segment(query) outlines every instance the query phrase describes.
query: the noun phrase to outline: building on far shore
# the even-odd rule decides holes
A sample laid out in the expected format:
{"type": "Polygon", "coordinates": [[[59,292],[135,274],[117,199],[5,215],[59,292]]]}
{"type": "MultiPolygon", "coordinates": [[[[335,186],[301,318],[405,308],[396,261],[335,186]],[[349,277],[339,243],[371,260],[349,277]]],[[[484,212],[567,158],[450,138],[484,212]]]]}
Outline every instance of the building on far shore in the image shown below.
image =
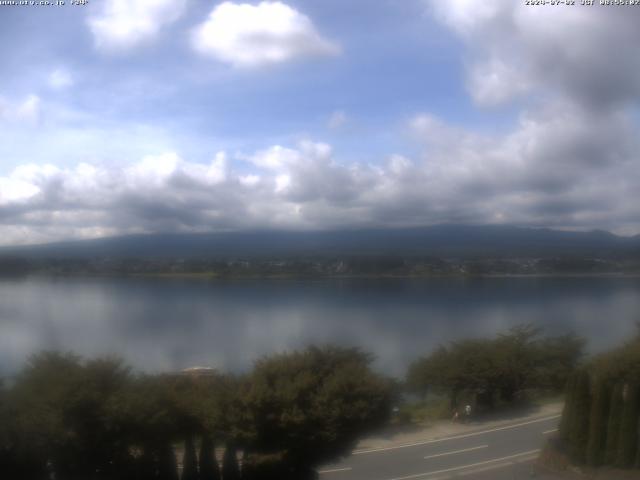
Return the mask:
{"type": "Polygon", "coordinates": [[[189,376],[198,377],[214,376],[217,372],[215,368],[210,367],[198,366],[194,366],[192,367],[186,368],[179,372],[181,375],[185,375],[189,376]]]}

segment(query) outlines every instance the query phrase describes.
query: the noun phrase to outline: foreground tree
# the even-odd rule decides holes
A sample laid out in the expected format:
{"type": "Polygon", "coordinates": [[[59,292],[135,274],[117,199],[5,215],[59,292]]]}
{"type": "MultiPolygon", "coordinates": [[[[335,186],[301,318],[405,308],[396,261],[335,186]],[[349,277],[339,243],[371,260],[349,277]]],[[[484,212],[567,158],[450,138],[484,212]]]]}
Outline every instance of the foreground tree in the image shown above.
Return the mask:
{"type": "Polygon", "coordinates": [[[157,472],[157,477],[154,475],[149,478],[156,478],[159,480],[178,480],[177,464],[175,454],[172,445],[166,442],[162,442],[159,446],[156,452],[157,457],[155,459],[156,464],[155,469],[157,472]]]}
{"type": "Polygon", "coordinates": [[[29,480],[179,480],[174,445],[186,439],[182,479],[218,480],[221,476],[214,455],[213,436],[224,439],[226,444],[222,473],[225,480],[240,479],[236,445],[247,454],[247,465],[254,465],[257,478],[264,478],[264,472],[281,472],[277,478],[302,480],[314,477],[314,466],[350,451],[360,434],[381,424],[389,415],[392,396],[391,383],[369,370],[370,357],[357,350],[334,348],[310,348],[302,352],[266,358],[258,362],[252,374],[243,379],[213,375],[201,378],[178,375],[133,375],[116,359],[84,361],[72,355],[46,353],[32,358],[9,390],[0,390],[0,469],[9,478],[29,480]],[[193,440],[204,432],[209,432],[202,439],[199,467],[193,440]]]}
{"type": "Polygon", "coordinates": [[[454,355],[450,351],[450,349],[444,346],[439,346],[436,350],[429,355],[414,362],[409,366],[405,382],[409,390],[425,398],[428,394],[436,392],[442,392],[449,395],[451,407],[455,407],[457,403],[458,392],[465,387],[461,380],[452,372],[454,355]]]}
{"type": "Polygon", "coordinates": [[[304,479],[314,475],[314,466],[337,458],[350,452],[362,434],[381,425],[388,419],[391,409],[392,393],[389,381],[372,372],[370,368],[371,357],[356,349],[332,348],[311,348],[304,351],[272,356],[260,360],[249,377],[243,397],[243,407],[248,416],[247,429],[244,433],[244,445],[254,455],[266,455],[279,456],[288,473],[283,478],[304,479]]]}
{"type": "Polygon", "coordinates": [[[546,337],[535,340],[534,347],[536,351],[535,376],[531,382],[535,387],[554,393],[563,392],[569,377],[574,373],[584,356],[586,340],[572,333],[564,335],[546,337]]]}
{"type": "Polygon", "coordinates": [[[200,480],[220,480],[220,472],[218,463],[215,454],[215,446],[209,434],[204,434],[202,438],[199,459],[199,464],[200,480]]]}
{"type": "Polygon", "coordinates": [[[27,422],[22,429],[24,419],[18,412],[18,405],[15,398],[11,391],[3,389],[0,384],[0,471],[8,478],[31,480],[38,480],[47,478],[46,461],[46,450],[43,443],[39,443],[36,436],[37,430],[34,424],[27,422]]]}
{"type": "Polygon", "coordinates": [[[199,480],[198,468],[197,467],[198,465],[195,447],[192,436],[188,435],[185,441],[184,445],[183,468],[182,473],[181,480],[199,480]]]}
{"type": "Polygon", "coordinates": [[[574,462],[580,463],[584,463],[586,459],[586,450],[588,441],[589,427],[589,416],[591,399],[590,396],[590,381],[588,373],[585,371],[578,372],[574,386],[573,399],[573,412],[570,417],[570,429],[568,433],[569,449],[570,456],[574,462]]]}
{"type": "Polygon", "coordinates": [[[237,453],[237,448],[231,443],[227,443],[223,456],[222,474],[223,480],[238,480],[241,478],[240,473],[240,469],[238,464],[237,453]]]}
{"type": "Polygon", "coordinates": [[[494,365],[494,375],[501,400],[507,403],[513,403],[518,395],[527,388],[534,386],[539,379],[537,369],[546,364],[545,352],[541,344],[537,343],[541,330],[531,325],[523,325],[514,327],[491,343],[491,347],[494,351],[495,360],[494,365]]]}
{"type": "Polygon", "coordinates": [[[586,455],[587,464],[596,467],[602,464],[604,459],[606,432],[610,394],[606,380],[599,376],[594,382],[593,395],[589,423],[588,441],[586,455]]]}
{"type": "Polygon", "coordinates": [[[566,443],[568,442],[571,429],[573,422],[573,418],[575,411],[575,392],[577,376],[576,374],[570,376],[567,382],[565,390],[565,398],[562,415],[559,426],[559,438],[566,443]]]}
{"type": "Polygon", "coordinates": [[[529,389],[546,390],[554,392],[562,391],[570,375],[575,369],[582,355],[583,342],[576,337],[570,336],[541,338],[539,329],[527,325],[515,327],[494,339],[477,339],[454,342],[445,347],[441,346],[433,353],[414,362],[409,368],[406,385],[414,392],[425,395],[429,392],[439,392],[449,395],[451,407],[457,408],[461,395],[474,402],[478,408],[491,409],[497,400],[510,405],[515,402],[529,389]]]}
{"type": "Polygon", "coordinates": [[[640,390],[636,383],[627,383],[623,389],[623,401],[624,405],[622,411],[619,433],[616,463],[618,466],[626,468],[631,467],[635,464],[636,453],[638,438],[638,424],[639,410],[640,390]]]}
{"type": "Polygon", "coordinates": [[[20,425],[16,445],[23,444],[28,451],[50,465],[57,479],[93,478],[108,479],[115,478],[130,466],[130,457],[127,440],[120,429],[118,405],[129,378],[129,371],[120,361],[113,359],[99,359],[83,363],[73,355],[46,352],[30,359],[27,366],[17,378],[12,393],[16,422],[20,425]]]}
{"type": "Polygon", "coordinates": [[[566,397],[565,408],[560,424],[560,440],[574,463],[587,463],[593,466],[602,465],[614,465],[624,468],[640,467],[640,440],[638,434],[640,419],[640,336],[638,336],[621,347],[597,356],[569,382],[570,388],[566,397]]]}
{"type": "Polygon", "coordinates": [[[610,402],[610,408],[607,423],[606,445],[605,452],[605,463],[610,465],[615,463],[617,456],[619,433],[622,416],[623,404],[623,399],[622,395],[623,389],[623,385],[619,382],[612,390],[610,402]]]}

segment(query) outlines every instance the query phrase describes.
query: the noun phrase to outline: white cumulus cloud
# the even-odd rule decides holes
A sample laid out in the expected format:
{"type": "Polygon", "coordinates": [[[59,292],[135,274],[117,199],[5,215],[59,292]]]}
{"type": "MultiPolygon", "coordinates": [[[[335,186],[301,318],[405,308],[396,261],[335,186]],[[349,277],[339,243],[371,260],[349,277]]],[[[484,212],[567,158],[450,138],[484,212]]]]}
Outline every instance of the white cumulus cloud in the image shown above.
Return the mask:
{"type": "Polygon", "coordinates": [[[192,44],[195,50],[203,54],[238,67],[255,67],[286,62],[304,57],[334,55],[340,52],[338,45],[320,36],[310,18],[286,4],[276,1],[263,1],[256,5],[226,1],[216,6],[212,11],[206,21],[195,28],[192,33],[192,44]]]}
{"type": "Polygon", "coordinates": [[[13,102],[0,96],[0,121],[4,121],[15,124],[28,124],[32,125],[38,123],[41,113],[41,101],[40,97],[34,94],[30,94],[21,101],[13,102]]]}
{"type": "Polygon", "coordinates": [[[337,161],[329,144],[308,141],[290,146],[274,145],[230,161],[224,152],[216,153],[209,163],[191,162],[172,151],[144,157],[136,163],[118,167],[84,163],[71,168],[32,164],[22,165],[0,179],[0,216],[3,232],[3,243],[37,241],[144,232],[188,232],[269,228],[312,229],[418,226],[446,222],[473,223],[507,223],[578,228],[607,228],[623,232],[637,232],[640,227],[640,208],[628,199],[640,196],[640,169],[635,154],[639,148],[631,116],[623,110],[601,119],[597,113],[560,102],[524,112],[513,130],[501,135],[488,135],[457,127],[429,114],[416,115],[409,127],[424,146],[423,154],[411,158],[394,154],[381,163],[344,163],[337,161]]]}
{"type": "Polygon", "coordinates": [[[57,90],[65,88],[73,85],[74,81],[72,76],[70,72],[63,68],[57,68],[50,73],[48,77],[48,83],[50,87],[57,90]]]}
{"type": "Polygon", "coordinates": [[[121,51],[138,45],[155,37],[161,28],[177,20],[185,10],[186,0],[102,0],[97,13],[88,18],[88,25],[94,37],[96,46],[100,49],[108,51],[121,51]]]}

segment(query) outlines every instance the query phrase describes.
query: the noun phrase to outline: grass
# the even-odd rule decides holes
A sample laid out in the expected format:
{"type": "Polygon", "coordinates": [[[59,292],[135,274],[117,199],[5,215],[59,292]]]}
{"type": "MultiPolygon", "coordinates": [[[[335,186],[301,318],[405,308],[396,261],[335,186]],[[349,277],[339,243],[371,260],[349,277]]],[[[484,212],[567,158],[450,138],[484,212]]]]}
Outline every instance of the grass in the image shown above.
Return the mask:
{"type": "Polygon", "coordinates": [[[400,406],[399,410],[395,416],[393,423],[401,425],[413,424],[418,425],[426,425],[434,422],[438,420],[447,419],[451,417],[450,407],[448,397],[431,395],[424,400],[413,401],[405,403],[400,406]]]}
{"type": "MultiPolygon", "coordinates": [[[[432,394],[423,399],[406,401],[400,405],[392,420],[392,425],[404,426],[408,425],[425,426],[429,425],[439,420],[447,420],[452,418],[452,414],[449,398],[445,395],[438,395],[432,394]]],[[[526,396],[518,402],[510,404],[505,404],[499,401],[497,401],[492,410],[488,411],[478,412],[484,414],[493,414],[506,413],[524,408],[531,409],[541,408],[545,406],[564,402],[564,395],[546,392],[536,391],[526,392],[526,396]]],[[[460,404],[464,405],[468,403],[472,404],[471,400],[461,399],[460,404]]]]}

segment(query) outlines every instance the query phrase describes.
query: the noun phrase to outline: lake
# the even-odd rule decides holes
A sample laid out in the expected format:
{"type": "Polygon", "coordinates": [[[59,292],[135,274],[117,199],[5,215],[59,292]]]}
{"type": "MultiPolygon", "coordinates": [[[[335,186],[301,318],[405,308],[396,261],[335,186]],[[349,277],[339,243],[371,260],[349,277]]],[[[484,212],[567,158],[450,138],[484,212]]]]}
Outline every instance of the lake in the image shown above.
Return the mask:
{"type": "Polygon", "coordinates": [[[640,279],[613,277],[564,278],[542,277],[393,279],[267,280],[212,281],[189,279],[118,278],[33,278],[0,280],[0,375],[15,373],[29,354],[45,349],[70,350],[83,355],[118,354],[137,369],[148,371],[175,370],[197,365],[237,372],[248,369],[254,360],[262,355],[308,345],[329,343],[358,346],[376,355],[374,367],[386,373],[401,376],[411,361],[442,343],[466,337],[490,336],[517,324],[534,323],[552,334],[575,332],[586,337],[592,352],[618,345],[635,332],[635,322],[640,319],[640,279]]]}

